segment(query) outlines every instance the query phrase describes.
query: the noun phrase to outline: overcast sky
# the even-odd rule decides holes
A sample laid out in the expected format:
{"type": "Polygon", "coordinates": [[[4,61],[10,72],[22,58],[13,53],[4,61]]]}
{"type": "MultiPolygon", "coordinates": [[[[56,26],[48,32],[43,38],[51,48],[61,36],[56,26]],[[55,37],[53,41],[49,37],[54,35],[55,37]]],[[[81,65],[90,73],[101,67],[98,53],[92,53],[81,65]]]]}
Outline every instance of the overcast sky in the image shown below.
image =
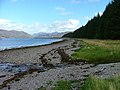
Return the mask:
{"type": "Polygon", "coordinates": [[[104,11],[106,6],[111,0],[0,0],[0,29],[13,30],[24,31],[31,34],[39,32],[56,32],[54,31],[60,32],[69,31],[73,31],[78,28],[87,23],[87,21],[94,17],[98,12],[102,15],[103,11],[104,11]]]}

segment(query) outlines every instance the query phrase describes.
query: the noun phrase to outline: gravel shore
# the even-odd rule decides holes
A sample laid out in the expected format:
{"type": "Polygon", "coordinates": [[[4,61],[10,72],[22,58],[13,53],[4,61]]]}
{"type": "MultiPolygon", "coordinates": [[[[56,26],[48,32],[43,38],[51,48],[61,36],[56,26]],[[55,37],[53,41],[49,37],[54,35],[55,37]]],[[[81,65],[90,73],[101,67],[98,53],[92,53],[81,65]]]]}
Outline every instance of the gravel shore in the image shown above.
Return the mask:
{"type": "Polygon", "coordinates": [[[103,78],[108,78],[120,73],[120,63],[100,64],[96,65],[92,64],[88,64],[84,62],[74,63],[68,63],[67,61],[71,59],[70,57],[72,53],[76,50],[80,48],[80,42],[77,41],[77,40],[71,39],[69,39],[59,43],[55,43],[50,45],[33,47],[10,50],[2,51],[0,53],[0,63],[5,63],[7,62],[17,64],[32,64],[36,65],[37,64],[41,64],[45,67],[46,67],[50,68],[42,72],[37,70],[33,71],[30,73],[26,72],[22,73],[17,73],[17,74],[13,72],[6,72],[2,70],[0,70],[0,89],[3,90],[35,90],[39,88],[40,87],[46,87],[47,90],[51,90],[51,89],[57,81],[62,80],[79,80],[81,85],[83,84],[86,78],[90,75],[96,75],[103,78]],[[49,82],[52,82],[50,85],[49,82]]]}
{"type": "Polygon", "coordinates": [[[68,39],[70,40],[65,40],[59,43],[58,41],[58,43],[54,43],[49,45],[42,46],[38,46],[26,48],[15,49],[11,50],[0,51],[0,62],[4,62],[19,63],[42,63],[42,62],[41,58],[45,57],[47,59],[55,59],[51,61],[51,63],[55,61],[55,62],[58,61],[57,63],[58,63],[61,61],[56,59],[59,59],[59,56],[57,51],[60,50],[65,50],[66,53],[70,55],[72,53],[73,53],[74,50],[79,48],[79,42],[78,44],[75,40],[71,39],[72,40],[68,39]]]}

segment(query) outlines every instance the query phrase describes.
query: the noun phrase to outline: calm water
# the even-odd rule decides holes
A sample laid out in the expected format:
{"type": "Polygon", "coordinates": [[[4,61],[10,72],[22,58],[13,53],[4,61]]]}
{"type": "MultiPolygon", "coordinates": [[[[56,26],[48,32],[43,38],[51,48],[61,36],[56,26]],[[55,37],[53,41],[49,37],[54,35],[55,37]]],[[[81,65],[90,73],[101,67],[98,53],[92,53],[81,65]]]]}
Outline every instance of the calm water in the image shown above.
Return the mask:
{"type": "Polygon", "coordinates": [[[48,39],[34,38],[0,38],[0,50],[8,49],[12,48],[16,48],[30,46],[34,46],[48,44],[52,43],[53,42],[60,41],[63,39],[48,39]]]}

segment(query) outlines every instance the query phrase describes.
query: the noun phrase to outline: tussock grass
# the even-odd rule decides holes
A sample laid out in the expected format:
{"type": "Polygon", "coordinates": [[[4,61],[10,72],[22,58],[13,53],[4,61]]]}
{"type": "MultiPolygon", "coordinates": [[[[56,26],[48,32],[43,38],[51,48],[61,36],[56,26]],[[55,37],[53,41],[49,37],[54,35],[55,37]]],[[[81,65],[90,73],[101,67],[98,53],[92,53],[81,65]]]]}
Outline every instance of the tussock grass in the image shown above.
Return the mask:
{"type": "Polygon", "coordinates": [[[78,88],[80,86],[80,82],[76,80],[62,80],[58,81],[55,85],[55,87],[51,90],[75,90],[73,88],[77,86],[78,88]]]}
{"type": "Polygon", "coordinates": [[[71,90],[71,82],[69,81],[65,81],[61,80],[60,82],[59,80],[53,89],[54,90],[71,90]]]}
{"type": "Polygon", "coordinates": [[[73,55],[72,53],[73,60],[86,61],[92,63],[90,62],[94,63],[92,62],[97,63],[102,63],[115,62],[119,62],[120,60],[120,40],[91,40],[83,39],[81,43],[81,47],[78,51],[77,49],[76,51],[73,55]]]}
{"type": "Polygon", "coordinates": [[[65,81],[62,80],[58,81],[54,88],[51,90],[74,90],[73,87],[74,87],[73,84],[74,84],[78,85],[76,86],[79,87],[80,90],[120,90],[120,75],[117,75],[117,76],[109,78],[110,79],[103,79],[99,77],[95,76],[89,76],[85,82],[83,86],[81,86],[79,81],[73,81],[69,80],[65,81]]]}
{"type": "Polygon", "coordinates": [[[116,76],[110,79],[101,79],[96,76],[90,76],[85,82],[85,83],[81,88],[81,90],[120,90],[120,76],[116,76]]]}

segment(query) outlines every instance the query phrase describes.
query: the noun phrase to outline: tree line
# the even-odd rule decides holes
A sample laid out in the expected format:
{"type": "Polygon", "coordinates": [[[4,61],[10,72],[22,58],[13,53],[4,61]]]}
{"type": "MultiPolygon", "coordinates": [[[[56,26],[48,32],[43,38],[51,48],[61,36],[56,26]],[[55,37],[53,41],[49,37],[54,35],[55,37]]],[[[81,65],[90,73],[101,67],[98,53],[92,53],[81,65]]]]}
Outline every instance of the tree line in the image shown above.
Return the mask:
{"type": "Polygon", "coordinates": [[[73,32],[69,33],[64,35],[63,37],[79,38],[99,39],[120,39],[120,0],[112,0],[106,7],[105,11],[103,13],[101,17],[99,14],[99,12],[97,16],[93,16],[95,17],[88,21],[88,23],[86,25],[79,28],[73,32]]]}

